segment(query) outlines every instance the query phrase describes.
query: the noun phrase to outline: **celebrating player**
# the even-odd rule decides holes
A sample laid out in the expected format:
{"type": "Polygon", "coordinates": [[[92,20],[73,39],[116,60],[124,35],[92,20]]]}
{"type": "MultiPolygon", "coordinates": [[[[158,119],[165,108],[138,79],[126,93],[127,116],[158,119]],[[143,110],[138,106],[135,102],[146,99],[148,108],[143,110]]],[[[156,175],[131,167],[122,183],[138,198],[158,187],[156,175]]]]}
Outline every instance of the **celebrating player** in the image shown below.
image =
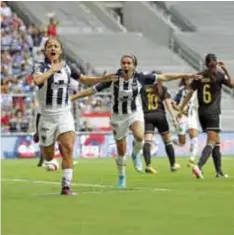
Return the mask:
{"type": "Polygon", "coordinates": [[[118,78],[116,82],[109,82],[97,85],[93,88],[87,89],[73,96],[72,100],[83,97],[92,95],[107,88],[111,88],[112,98],[112,113],[111,122],[114,136],[116,141],[118,156],[116,162],[119,176],[118,179],[118,188],[124,188],[126,184],[126,175],[125,171],[126,159],[126,146],[127,144],[126,139],[129,129],[131,130],[135,140],[132,155],[132,157],[136,170],[142,171],[142,165],[139,154],[143,146],[144,132],[144,117],[141,103],[140,90],[143,84],[155,84],[159,81],[168,81],[178,79],[182,77],[186,78],[193,77],[197,77],[197,75],[189,74],[165,74],[157,75],[152,73],[148,74],[140,73],[136,71],[137,63],[136,57],[130,54],[122,56],[120,61],[121,67],[116,73],[118,78]]]}
{"type": "MultiPolygon", "coordinates": [[[[197,154],[198,148],[198,123],[197,110],[196,97],[196,93],[194,92],[190,100],[185,109],[188,116],[187,116],[183,114],[178,114],[177,119],[179,124],[178,131],[178,139],[174,139],[173,142],[174,144],[182,146],[185,145],[186,141],[186,133],[188,132],[190,139],[190,147],[189,162],[188,166],[190,166],[194,164],[195,158],[197,154]]],[[[184,99],[187,95],[189,91],[190,84],[190,80],[188,79],[181,79],[180,83],[180,87],[179,90],[174,99],[177,105],[181,105],[184,99]]],[[[176,110],[179,107],[175,107],[174,103],[172,103],[172,104],[176,110]]]]}
{"type": "Polygon", "coordinates": [[[141,94],[144,114],[145,130],[143,153],[146,165],[145,172],[152,174],[157,173],[155,169],[151,167],[151,150],[153,135],[155,131],[155,128],[157,128],[159,133],[161,136],[165,145],[165,148],[170,164],[171,171],[176,171],[181,167],[175,161],[175,155],[174,148],[172,144],[171,137],[169,130],[169,125],[166,117],[165,108],[165,104],[170,114],[174,124],[176,125],[176,119],[173,114],[172,109],[171,103],[172,103],[171,97],[166,87],[162,85],[160,81],[155,84],[144,85],[141,90],[141,94]]]}
{"type": "Polygon", "coordinates": [[[202,169],[211,154],[213,158],[217,177],[225,177],[222,171],[221,166],[220,139],[219,133],[220,129],[220,115],[221,111],[220,107],[221,99],[221,92],[223,84],[231,88],[234,88],[234,81],[232,81],[230,75],[227,70],[226,66],[221,62],[217,62],[217,57],[213,54],[208,54],[205,58],[205,63],[208,68],[200,73],[203,77],[201,80],[196,80],[192,81],[188,95],[185,98],[181,107],[182,112],[192,96],[194,91],[197,90],[197,94],[199,107],[198,111],[200,123],[203,131],[207,133],[207,143],[202,152],[202,154],[197,165],[193,167],[193,172],[197,178],[203,178],[202,169]],[[218,64],[223,71],[223,72],[218,68],[218,64]]]}
{"type": "Polygon", "coordinates": [[[105,81],[109,81],[115,77],[111,75],[100,77],[87,77],[79,74],[75,69],[71,69],[62,58],[63,56],[63,49],[61,43],[56,39],[47,39],[44,50],[45,52],[45,61],[34,67],[33,77],[34,83],[39,87],[38,92],[38,96],[41,114],[38,126],[38,131],[39,139],[42,155],[48,161],[52,161],[54,154],[54,144],[57,139],[59,141],[63,155],[62,164],[63,174],[61,195],[71,195],[72,193],[70,189],[70,183],[72,179],[73,169],[73,147],[75,140],[75,135],[74,120],[70,110],[69,87],[72,79],[78,80],[88,85],[93,85],[105,81]]]}

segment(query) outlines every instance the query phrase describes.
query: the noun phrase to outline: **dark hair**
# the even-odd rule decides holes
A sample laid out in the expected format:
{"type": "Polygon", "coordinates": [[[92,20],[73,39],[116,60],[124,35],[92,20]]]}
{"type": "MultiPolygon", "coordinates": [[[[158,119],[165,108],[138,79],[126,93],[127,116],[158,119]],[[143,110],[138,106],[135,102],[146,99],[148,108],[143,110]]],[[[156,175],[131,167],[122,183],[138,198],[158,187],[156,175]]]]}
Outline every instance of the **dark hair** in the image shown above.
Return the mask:
{"type": "MultiPolygon", "coordinates": [[[[217,57],[214,53],[210,53],[206,55],[205,58],[205,64],[209,70],[209,66],[210,62],[215,61],[213,62],[217,62],[217,57]]],[[[214,73],[213,75],[211,72],[211,76],[212,82],[215,82],[216,81],[216,77],[214,73]]]]}
{"type": "Polygon", "coordinates": [[[215,54],[211,53],[210,53],[206,55],[205,60],[205,64],[208,68],[209,63],[212,61],[217,61],[217,56],[215,54]]]}
{"type": "Polygon", "coordinates": [[[182,78],[181,78],[178,85],[180,86],[178,87],[185,86],[186,86],[186,79],[182,78]]]}
{"type": "MultiPolygon", "coordinates": [[[[157,81],[157,83],[155,85],[155,92],[160,98],[163,94],[163,90],[162,83],[161,81],[157,81]]],[[[158,70],[154,70],[150,73],[158,74],[162,74],[162,72],[158,70]]]]}
{"type": "Polygon", "coordinates": [[[61,41],[56,38],[50,37],[52,38],[50,38],[45,42],[44,47],[44,55],[46,60],[48,60],[48,59],[45,52],[46,50],[46,48],[50,40],[56,40],[59,44],[61,48],[62,52],[62,53],[59,59],[62,60],[64,58],[63,51],[63,47],[61,41]]]}

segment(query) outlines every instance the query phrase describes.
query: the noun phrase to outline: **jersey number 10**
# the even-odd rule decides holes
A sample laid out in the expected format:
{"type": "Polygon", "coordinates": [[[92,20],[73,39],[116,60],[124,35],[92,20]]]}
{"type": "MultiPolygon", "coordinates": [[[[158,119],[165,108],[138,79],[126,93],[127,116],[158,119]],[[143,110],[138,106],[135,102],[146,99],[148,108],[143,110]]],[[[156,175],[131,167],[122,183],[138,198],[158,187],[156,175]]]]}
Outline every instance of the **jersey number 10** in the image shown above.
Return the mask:
{"type": "Polygon", "coordinates": [[[210,90],[210,86],[211,88],[210,84],[205,84],[203,87],[203,101],[206,105],[207,104],[211,103],[212,99],[211,93],[210,90]]]}
{"type": "Polygon", "coordinates": [[[158,97],[154,94],[149,94],[147,95],[148,103],[148,110],[157,110],[158,108],[158,97]]]}

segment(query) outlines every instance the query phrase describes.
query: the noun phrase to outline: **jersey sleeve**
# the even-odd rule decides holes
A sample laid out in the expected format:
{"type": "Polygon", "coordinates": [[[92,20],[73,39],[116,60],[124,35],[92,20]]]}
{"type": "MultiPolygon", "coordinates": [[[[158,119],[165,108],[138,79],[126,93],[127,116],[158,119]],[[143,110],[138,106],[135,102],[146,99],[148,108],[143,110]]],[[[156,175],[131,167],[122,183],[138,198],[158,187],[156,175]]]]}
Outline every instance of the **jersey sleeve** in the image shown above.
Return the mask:
{"type": "Polygon", "coordinates": [[[72,78],[70,82],[70,86],[72,91],[78,91],[79,83],[77,80],[72,78]]]}
{"type": "Polygon", "coordinates": [[[141,84],[144,85],[149,85],[153,84],[157,82],[157,74],[151,73],[147,74],[141,73],[139,73],[138,79],[141,84]]]}
{"type": "Polygon", "coordinates": [[[72,67],[70,68],[71,72],[71,77],[76,80],[79,80],[81,75],[79,70],[76,68],[72,67]]]}
{"type": "Polygon", "coordinates": [[[94,85],[94,90],[97,92],[101,92],[101,91],[106,89],[110,87],[112,83],[111,81],[109,82],[101,83],[96,85],[95,87],[94,85]]]}

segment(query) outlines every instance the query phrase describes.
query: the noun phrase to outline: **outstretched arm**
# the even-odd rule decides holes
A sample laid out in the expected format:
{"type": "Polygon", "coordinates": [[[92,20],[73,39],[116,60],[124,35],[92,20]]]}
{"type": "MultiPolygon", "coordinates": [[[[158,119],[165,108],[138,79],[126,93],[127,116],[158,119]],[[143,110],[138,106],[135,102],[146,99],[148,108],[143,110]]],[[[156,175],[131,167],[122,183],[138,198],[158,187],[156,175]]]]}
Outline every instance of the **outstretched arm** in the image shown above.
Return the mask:
{"type": "Polygon", "coordinates": [[[192,74],[183,73],[179,73],[177,74],[161,74],[157,75],[157,80],[163,81],[165,82],[179,79],[183,78],[185,79],[194,78],[201,79],[201,75],[197,74],[194,74],[190,73],[192,74]]]}
{"type": "Polygon", "coordinates": [[[86,85],[96,85],[96,84],[105,82],[114,81],[116,80],[116,74],[106,74],[108,73],[104,74],[104,75],[100,77],[97,77],[93,76],[95,77],[90,76],[80,75],[80,82],[86,85]]]}
{"type": "Polygon", "coordinates": [[[71,97],[71,101],[75,101],[74,100],[88,96],[90,96],[105,89],[110,87],[112,83],[113,82],[104,82],[106,83],[101,83],[97,85],[92,88],[89,88],[82,91],[72,96],[71,97]]]}
{"type": "Polygon", "coordinates": [[[71,96],[71,101],[76,101],[74,100],[79,99],[85,97],[90,96],[96,93],[97,91],[93,88],[87,88],[89,89],[82,90],[82,91],[75,94],[71,96]]]}

